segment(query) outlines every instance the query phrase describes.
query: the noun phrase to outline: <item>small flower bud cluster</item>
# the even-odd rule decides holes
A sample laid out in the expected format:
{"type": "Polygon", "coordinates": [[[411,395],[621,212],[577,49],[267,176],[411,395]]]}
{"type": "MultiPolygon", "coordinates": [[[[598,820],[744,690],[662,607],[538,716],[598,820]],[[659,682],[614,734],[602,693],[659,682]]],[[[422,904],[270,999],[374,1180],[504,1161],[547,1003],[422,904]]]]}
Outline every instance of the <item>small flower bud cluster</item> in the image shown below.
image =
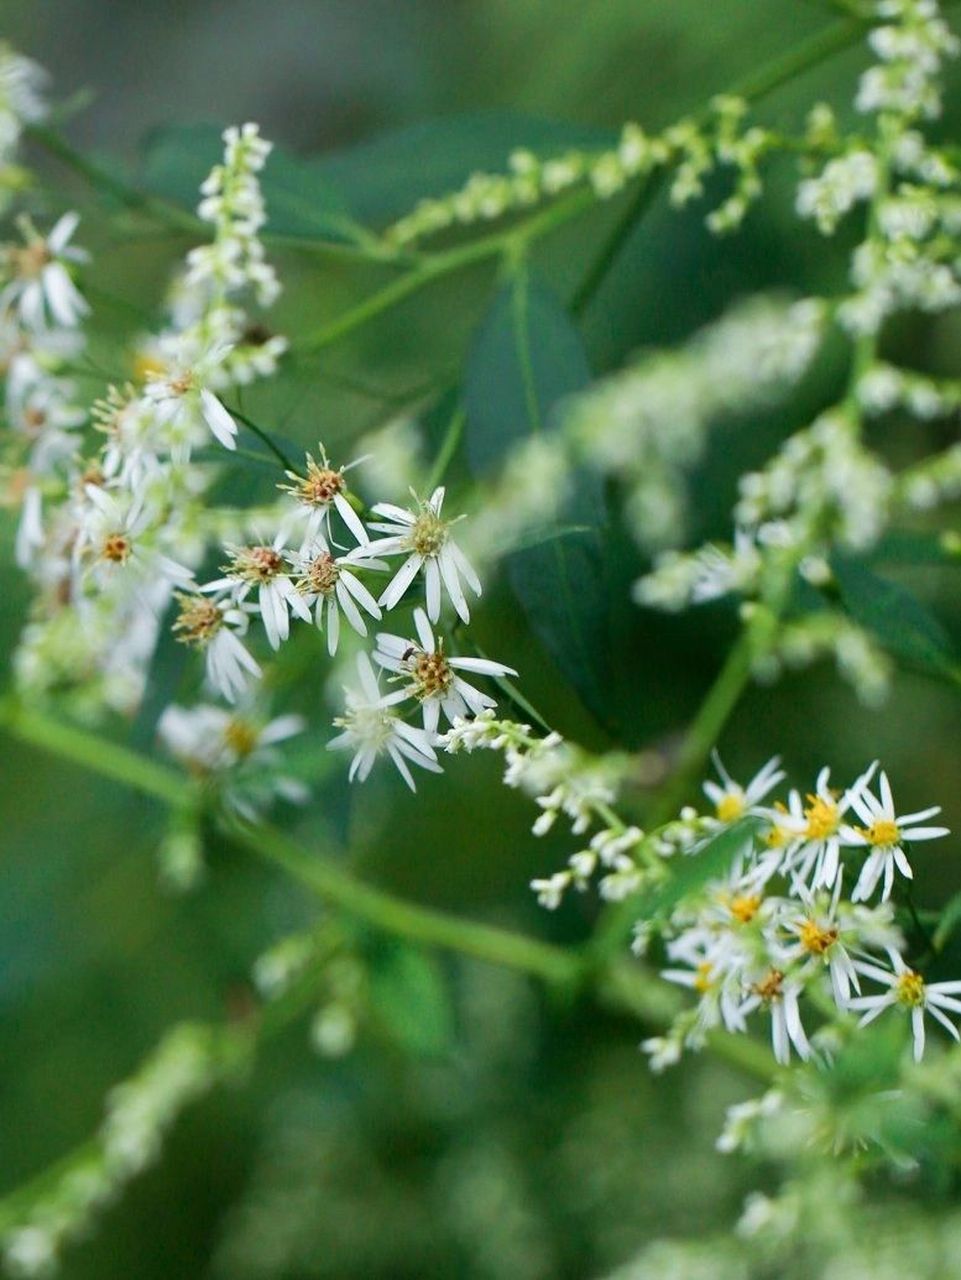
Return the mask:
{"type": "Polygon", "coordinates": [[[403,246],[457,225],[467,225],[480,220],[494,220],[554,197],[576,185],[589,182],[599,199],[606,199],[620,191],[628,181],[666,163],[671,155],[669,144],[658,137],[649,137],[637,124],[629,123],[623,127],[617,147],[600,152],[572,151],[544,161],[527,149],[516,150],[509,157],[507,174],[478,173],[472,175],[460,190],[441,197],[422,200],[412,212],[389,228],[386,234],[391,243],[403,246]]]}
{"type": "Polygon", "coordinates": [[[199,1025],[182,1024],[169,1033],[135,1077],[116,1087],[108,1097],[106,1115],[93,1150],[63,1172],[50,1187],[33,1200],[25,1216],[3,1224],[0,1240],[4,1264],[13,1277],[44,1277],[54,1272],[62,1247],[85,1234],[92,1219],[115,1202],[125,1185],[158,1159],[166,1133],[181,1112],[230,1072],[241,1045],[231,1033],[218,1032],[199,1025]]]}
{"type": "MultiPolygon", "coordinates": [[[[198,207],[198,217],[214,226],[213,242],[192,249],[187,256],[186,269],[172,291],[172,315],[179,335],[174,347],[184,344],[200,348],[223,345],[231,349],[210,385],[216,390],[272,375],[288,345],[286,339],[251,323],[237,300],[250,293],[260,308],[269,308],[280,294],[280,285],[272,266],[268,263],[259,233],[266,222],[266,210],[257,174],[263,169],[273,145],[262,138],[257,124],[250,123],[224,130],[225,155],[223,163],[215,167],[200,189],[203,197],[198,207]]],[[[162,338],[158,346],[163,357],[166,345],[162,338]]]]}
{"type": "Polygon", "coordinates": [[[868,69],[861,77],[856,104],[859,111],[866,113],[888,113],[901,116],[908,120],[937,118],[941,112],[940,74],[945,59],[957,57],[961,44],[940,15],[936,0],[879,0],[876,12],[886,24],[875,27],[869,35],[869,45],[880,64],[868,69]]]}
{"type": "Polygon", "coordinates": [[[574,187],[588,184],[598,200],[607,200],[621,192],[628,183],[655,170],[675,166],[670,188],[670,202],[679,208],[704,195],[705,178],[721,166],[735,171],[734,191],[708,218],[708,227],[717,234],[736,230],[761,192],[760,161],[774,144],[773,135],[759,127],[742,128],[749,104],[743,99],[729,95],[715,98],[707,124],[690,119],[680,120],[658,135],[647,135],[639,125],[630,121],[623,126],[617,146],[601,151],[572,150],[546,160],[523,148],[510,154],[506,173],[474,172],[461,189],[440,197],[422,200],[411,213],[391,226],[385,234],[389,242],[402,247],[455,226],[498,219],[553,198],[574,187]]]}
{"type": "Polygon", "coordinates": [[[449,753],[482,749],[502,752],[505,760],[504,784],[529,794],[541,811],[532,828],[537,837],[547,834],[561,815],[566,817],[575,836],[585,834],[592,826],[597,828],[585,848],[572,855],[566,868],[548,878],[531,882],[541,904],[551,910],[558,906],[569,887],[584,890],[596,872],[602,872],[599,887],[602,897],[617,901],[637,891],[643,881],[644,869],[656,857],[646,851],[643,832],[620,821],[611,809],[628,763],[613,756],[590,757],[554,732],[539,738],[528,725],[496,718],[493,709],[480,712],[472,721],[458,720],[438,742],[449,753]]]}
{"type": "Polygon", "coordinates": [[[745,837],[725,876],[708,880],[675,906],[661,933],[669,964],[662,976],[696,993],[697,1005],[681,1014],[667,1033],[644,1044],[657,1070],[676,1060],[683,1048],[702,1048],[707,1032],[719,1026],[732,1033],[745,1033],[752,1015],[763,1011],[768,1017],[776,1061],[829,1055],[837,1027],[843,1030],[856,1013],[862,1026],[892,1008],[909,1017],[916,1060],[925,1046],[925,1014],[931,1016],[956,1039],[961,1038],[950,1014],[961,1015],[961,981],[929,982],[907,963],[904,939],[895,923],[891,899],[896,880],[914,877],[908,851],[915,844],[947,834],[945,827],[924,825],[941,811],[936,806],[906,815],[898,814],[887,777],[874,763],[843,792],[830,787],[830,770],[820,770],[814,789],[805,796],[792,790],[784,803],[764,803],[784,775],[774,758],[745,786],[736,783],[718,762],[720,781],[704,784],[715,813],[702,819],[714,834],[678,856],[698,858],[715,836],[739,823],[745,837]],[[825,1025],[809,1037],[801,1014],[826,1009],[825,1025]]]}

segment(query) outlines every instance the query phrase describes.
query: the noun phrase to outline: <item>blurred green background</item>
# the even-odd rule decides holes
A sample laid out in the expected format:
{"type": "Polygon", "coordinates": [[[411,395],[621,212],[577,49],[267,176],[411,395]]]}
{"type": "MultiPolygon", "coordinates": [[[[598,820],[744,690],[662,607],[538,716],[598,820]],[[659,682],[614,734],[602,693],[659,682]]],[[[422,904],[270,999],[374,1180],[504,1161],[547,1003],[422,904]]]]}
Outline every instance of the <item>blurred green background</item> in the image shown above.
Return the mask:
{"type": "MultiPolygon", "coordinates": [[[[469,1280],[543,1280],[603,1275],[660,1235],[697,1235],[730,1225],[757,1172],[713,1152],[725,1107],[757,1087],[712,1060],[693,1061],[655,1080],[636,1048],[647,1028],[587,1007],[557,1007],[522,977],[444,958],[454,1031],[429,1052],[411,1053],[375,1010],[351,1056],[333,1063],[312,1052],[304,1024],[271,1045],[243,1086],[219,1091],[179,1122],[161,1164],[135,1183],[96,1236],[67,1255],[66,1277],[267,1280],[465,1276],[469,1280]]],[[[463,113],[507,110],[606,128],[630,117],[657,127],[702,103],[831,20],[821,5],[788,0],[342,0],[101,3],[97,0],[5,1],[5,35],[52,71],[59,98],[90,88],[93,99],[68,127],[78,145],[132,167],[145,132],[161,124],[258,120],[266,136],[303,155],[350,147],[383,131],[463,113]]],[[[175,898],[158,888],[154,857],[165,816],[144,799],[0,738],[0,1150],[7,1189],[44,1167],[96,1128],[106,1090],[131,1071],[173,1021],[243,1016],[252,962],[268,943],[316,919],[316,906],[277,875],[215,846],[209,879],[194,896],[175,898]]],[[[348,791],[340,763],[314,778],[315,804],[283,819],[305,843],[334,849],[361,874],[406,896],[564,941],[586,936],[596,906],[586,899],[551,917],[533,905],[527,881],[556,868],[574,845],[564,835],[532,841],[530,804],[500,786],[496,760],[462,758],[411,798],[396,778],[378,772],[365,791],[348,791]]],[[[739,236],[717,243],[702,229],[703,207],[678,216],[658,206],[638,229],[582,321],[595,371],[616,367],[634,348],[678,341],[738,297],[762,288],[840,289],[847,243],[823,243],[792,220],[789,169],[774,170],[770,197],[739,236]]],[[[746,696],[721,744],[730,769],[750,772],[779,750],[799,786],[827,761],[844,777],[881,755],[908,809],[942,801],[951,828],[959,828],[959,704],[922,678],[903,674],[884,708],[868,712],[827,669],[746,696]]],[[[251,412],[306,448],[321,438],[341,457],[361,434],[390,419],[403,388],[452,381],[493,285],[490,271],[456,276],[251,397],[251,412]]],[[[724,606],[673,619],[639,613],[625,599],[642,563],[624,539],[611,550],[617,700],[626,747],[669,743],[703,696],[736,626],[724,606]]],[[[736,477],[833,396],[844,373],[841,351],[828,351],[789,410],[725,427],[694,485],[696,536],[725,535],[736,477]]],[[[186,240],[114,241],[91,212],[81,235],[97,257],[96,345],[109,353],[140,310],[155,311],[186,240]]],[[[520,668],[524,691],[555,726],[594,747],[609,743],[524,625],[504,584],[494,583],[475,621],[479,643],[520,668]]],[[[383,281],[374,268],[273,253],[286,288],[274,321],[288,335],[337,314],[383,281]]],[[[853,50],[770,99],[762,116],[796,124],[819,95],[843,108],[864,55],[853,50]]],[[[617,203],[566,228],[538,253],[543,274],[563,296],[617,214],[617,203]]],[[[958,320],[950,316],[903,326],[896,339],[904,363],[958,376],[958,320]]],[[[325,662],[313,636],[293,655],[279,702],[306,711],[326,733],[325,662]]],[[[926,856],[916,886],[917,902],[935,906],[961,885],[960,864],[949,848],[926,856]]],[[[0,571],[0,651],[6,664],[27,606],[23,583],[7,567],[0,571]]],[[[957,580],[941,569],[911,578],[957,637],[961,629],[957,580]]],[[[878,441],[902,462],[951,437],[893,422],[878,441]]],[[[149,747],[155,714],[180,674],[166,665],[132,736],[149,747]]],[[[65,203],[91,198],[46,161],[42,171],[65,203]]],[[[944,132],[957,137],[961,107],[954,93],[944,132]]],[[[3,565],[10,565],[11,526],[0,524],[3,565]]],[[[961,971],[960,951],[944,961],[953,976],[961,971]]],[[[450,483],[467,486],[459,458],[450,483]]]]}

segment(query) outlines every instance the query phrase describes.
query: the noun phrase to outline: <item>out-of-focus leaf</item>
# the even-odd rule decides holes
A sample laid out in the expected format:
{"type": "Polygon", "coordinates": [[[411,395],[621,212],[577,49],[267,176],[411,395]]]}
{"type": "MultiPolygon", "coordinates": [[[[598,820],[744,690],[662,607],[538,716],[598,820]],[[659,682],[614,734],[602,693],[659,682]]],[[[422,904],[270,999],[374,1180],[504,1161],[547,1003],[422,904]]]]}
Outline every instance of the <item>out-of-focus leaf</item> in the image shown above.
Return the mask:
{"type": "MultiPolygon", "coordinates": [[[[260,177],[268,214],[268,228],[272,233],[294,237],[351,240],[353,225],[346,203],[335,185],[313,165],[274,148],[260,177]]],[[[151,133],[146,144],[140,183],[148,193],[193,210],[199,201],[199,187],[214,165],[221,161],[223,150],[220,128],[212,125],[169,126],[151,133]]]]}
{"type": "Polygon", "coordinates": [[[382,134],[372,140],[310,161],[311,171],[344,192],[353,216],[363,222],[390,222],[410,211],[420,199],[441,196],[461,186],[475,171],[506,172],[510,153],[521,147],[545,159],[571,148],[603,149],[616,144],[616,133],[507,111],[485,111],[426,121],[382,134]]]}
{"type": "Polygon", "coordinates": [[[675,856],[668,865],[671,874],[642,900],[636,914],[638,919],[662,918],[668,915],[679,902],[701,890],[710,881],[724,877],[737,857],[750,849],[757,835],[765,826],[764,819],[747,815],[709,839],[694,853],[675,856]]]}
{"type": "Polygon", "coordinates": [[[377,949],[370,962],[369,992],[373,1010],[383,1026],[409,1052],[424,1056],[441,1054],[449,1049],[454,1039],[454,1018],[449,991],[438,963],[432,955],[407,945],[391,944],[377,949]]]}
{"type": "Polygon", "coordinates": [[[876,574],[862,562],[852,557],[837,555],[832,558],[832,568],[844,606],[854,619],[871,632],[892,655],[907,665],[947,676],[958,669],[951,639],[937,618],[906,588],[876,574]]]}
{"type": "Polygon", "coordinates": [[[952,531],[927,531],[892,530],[885,533],[870,553],[871,563],[953,565],[961,568],[961,538],[952,531]]]}
{"type": "MultiPolygon", "coordinates": [[[[521,270],[496,297],[477,334],[468,359],[465,386],[468,458],[475,474],[484,477],[499,469],[512,449],[531,435],[554,429],[553,410],[563,397],[589,384],[590,371],[580,336],[562,306],[547,289],[531,281],[521,270]]],[[[558,516],[559,523],[577,525],[587,530],[511,553],[507,559],[510,583],[535,632],[588,707],[603,721],[609,720],[610,671],[607,630],[608,606],[599,532],[605,520],[601,480],[591,472],[573,475],[570,494],[558,516]]]]}

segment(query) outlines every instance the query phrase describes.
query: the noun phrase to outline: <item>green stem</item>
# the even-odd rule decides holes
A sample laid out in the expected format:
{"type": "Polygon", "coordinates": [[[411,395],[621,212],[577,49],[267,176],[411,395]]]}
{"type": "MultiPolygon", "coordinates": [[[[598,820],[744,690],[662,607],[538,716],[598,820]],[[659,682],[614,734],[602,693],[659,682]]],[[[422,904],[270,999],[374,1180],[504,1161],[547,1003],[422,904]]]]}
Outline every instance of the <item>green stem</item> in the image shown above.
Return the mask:
{"type": "Polygon", "coordinates": [[[58,721],[25,707],[8,695],[0,701],[0,729],[17,738],[156,799],[175,808],[185,804],[185,782],[181,775],[134,752],[125,746],[108,741],[95,734],[58,721]]]}
{"type": "Polygon", "coordinates": [[[41,125],[30,125],[25,131],[28,138],[42,147],[67,167],[80,175],[90,186],[120,203],[127,208],[148,214],[175,230],[187,233],[210,230],[196,216],[179,207],[140,191],[103,169],[70,145],[58,131],[41,125]]]}
{"type": "Polygon", "coordinates": [[[271,452],[283,467],[285,471],[295,471],[296,469],[293,463],[279,446],[275,443],[270,434],[242,412],[235,406],[225,404],[225,408],[261,441],[271,452]]]}
{"type": "Polygon", "coordinates": [[[234,842],[262,859],[279,867],[323,899],[382,931],[418,944],[454,951],[496,965],[526,972],[553,985],[575,984],[584,969],[580,954],[518,934],[403,901],[388,893],[356,881],[333,862],[305,852],[296,843],[274,829],[230,824],[229,833],[234,842]]]}
{"type": "MultiPolygon", "coordinates": [[[[615,1008],[663,1024],[676,1012],[676,996],[664,983],[630,962],[618,961],[613,968],[599,967],[597,952],[559,947],[530,937],[403,901],[384,891],[357,881],[332,859],[302,849],[296,842],[270,827],[254,828],[233,820],[225,825],[232,842],[285,872],[323,900],[379,930],[421,945],[439,948],[526,973],[560,989],[576,990],[589,979],[597,985],[598,997],[615,1008]]],[[[0,727],[9,734],[177,808],[192,801],[190,786],[177,774],[91,732],[52,719],[9,698],[0,701],[0,727]]],[[[718,1055],[752,1074],[771,1075],[770,1059],[764,1050],[746,1048],[737,1037],[720,1036],[711,1044],[718,1055]]]]}

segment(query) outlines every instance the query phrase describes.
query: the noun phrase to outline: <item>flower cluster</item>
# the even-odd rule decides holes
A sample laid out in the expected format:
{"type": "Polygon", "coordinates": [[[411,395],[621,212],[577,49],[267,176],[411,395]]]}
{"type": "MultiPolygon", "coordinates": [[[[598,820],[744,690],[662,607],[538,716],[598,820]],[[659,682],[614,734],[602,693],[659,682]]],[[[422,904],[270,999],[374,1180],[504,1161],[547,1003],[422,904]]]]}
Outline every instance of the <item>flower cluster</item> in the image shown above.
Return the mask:
{"type": "Polygon", "coordinates": [[[7,246],[3,255],[6,280],[0,299],[9,350],[6,384],[7,419],[14,430],[6,489],[22,502],[18,558],[36,586],[36,605],[16,659],[20,685],[35,692],[73,686],[92,712],[99,704],[130,712],[140,702],[161,621],[174,593],[188,587],[205,550],[213,517],[206,509],[205,495],[217,472],[195,455],[213,441],[233,450],[238,427],[220,397],[225,388],[272,368],[272,362],[237,365],[236,329],[247,321],[241,302],[250,291],[268,302],[276,292],[255,235],[263,219],[254,174],[268,150],[252,125],[225,133],[227,160],[200,212],[215,224],[214,245],[194,251],[171,307],[170,324],[137,359],[145,381],[110,388],[89,412],[78,405],[75,384],[61,375],[65,361],[77,358],[83,343],[77,328],[89,309],[72,276],[83,255],[70,244],[78,217],[66,214],[45,237],[23,222],[24,246],[7,246]],[[100,446],[91,453],[81,427],[88,423],[97,429],[100,446]],[[230,270],[215,274],[213,260],[230,264],[230,270]]]}
{"type": "Polygon", "coordinates": [[[535,880],[532,885],[543,907],[556,909],[568,887],[584,890],[597,870],[601,869],[600,893],[609,900],[623,900],[642,885],[645,856],[651,862],[640,829],[623,824],[612,809],[628,762],[615,756],[592,757],[553,732],[539,738],[529,725],[497,718],[493,709],[487,707],[470,720],[458,718],[438,742],[450,753],[490,750],[503,753],[505,761],[504,784],[529,794],[541,811],[533,826],[533,834],[543,837],[563,814],[576,836],[597,828],[585,848],[572,855],[566,868],[548,878],[535,880]]]}
{"type": "MultiPolygon", "coordinates": [[[[957,55],[960,45],[941,19],[934,0],[882,0],[869,43],[878,62],[862,78],[856,105],[874,118],[874,136],[842,138],[828,109],[813,113],[808,128],[835,152],[817,175],[804,177],[798,187],[797,210],[829,235],[857,205],[867,204],[866,234],[852,255],[850,292],[824,308],[860,345],[847,395],[808,426],[790,436],[765,467],[741,477],[731,545],[708,545],[686,556],[670,550],[637,585],[637,600],[652,607],[675,609],[733,594],[747,601],[748,616],[758,600],[782,615],[786,583],[798,575],[816,588],[831,588],[833,551],[864,552],[875,546],[897,512],[930,508],[961,493],[961,454],[955,445],[896,474],[864,438],[871,419],[897,408],[923,421],[953,413],[959,402],[955,384],[900,369],[876,357],[876,337],[886,318],[907,310],[941,311],[961,304],[956,252],[960,172],[940,149],[930,146],[918,125],[939,113],[939,77],[944,59],[957,55]]],[[[818,591],[808,596],[816,605],[786,617],[756,669],[762,677],[827,654],[867,703],[883,697],[890,665],[873,638],[829,596],[818,591]]]]}
{"type": "MultiPolygon", "coordinates": [[[[892,1007],[910,1014],[916,1059],[924,1049],[924,1013],[929,1013],[956,1038],[960,1036],[946,1013],[961,1013],[961,981],[929,982],[905,960],[905,945],[890,902],[896,879],[914,877],[907,851],[915,844],[948,834],[944,827],[927,825],[941,811],[935,806],[910,814],[898,814],[888,779],[875,763],[843,791],[830,787],[830,770],[822,769],[810,794],[791,791],[785,803],[768,804],[767,795],[785,777],[773,759],[743,788],[719,766],[721,782],[704,784],[714,813],[687,816],[700,835],[680,856],[698,857],[717,836],[739,823],[744,835],[725,876],[710,879],[676,905],[662,929],[669,966],[662,975],[698,994],[698,1006],[681,1014],[668,1032],[644,1043],[656,1070],[676,1060],[684,1047],[701,1047],[712,1028],[743,1033],[752,1013],[767,1012],[777,1062],[829,1053],[835,1033],[832,1023],[857,1012],[863,1025],[892,1007]],[[802,1000],[813,1011],[831,1010],[823,1027],[809,1037],[802,1018],[802,1000]]],[[[644,949],[650,945],[650,928],[646,921],[640,935],[644,949]]]]}

